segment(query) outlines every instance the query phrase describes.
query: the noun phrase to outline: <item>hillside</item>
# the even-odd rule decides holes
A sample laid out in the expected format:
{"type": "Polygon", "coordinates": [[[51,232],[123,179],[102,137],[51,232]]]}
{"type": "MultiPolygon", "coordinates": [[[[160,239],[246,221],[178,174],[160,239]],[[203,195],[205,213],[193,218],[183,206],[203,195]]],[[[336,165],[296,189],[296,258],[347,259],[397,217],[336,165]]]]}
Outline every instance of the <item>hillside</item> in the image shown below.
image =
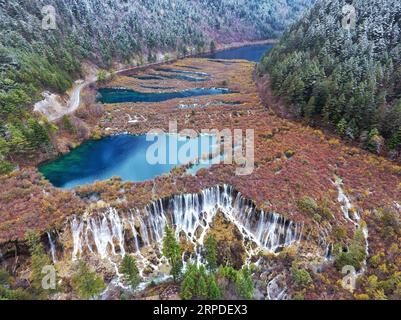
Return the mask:
{"type": "Polygon", "coordinates": [[[312,124],[320,123],[331,126],[341,135],[347,139],[356,140],[364,147],[379,154],[388,151],[392,159],[400,159],[401,135],[401,111],[400,88],[401,70],[400,66],[401,56],[401,3],[396,0],[382,0],[370,1],[356,0],[352,2],[356,13],[355,27],[343,28],[342,21],[345,16],[342,11],[344,5],[350,1],[342,0],[324,0],[316,3],[313,9],[287,31],[276,48],[264,59],[261,71],[270,75],[271,84],[275,94],[283,98],[288,104],[293,106],[290,111],[305,118],[312,124]]]}
{"type": "Polygon", "coordinates": [[[310,11],[306,10],[315,0],[94,0],[0,1],[0,300],[178,300],[327,300],[401,300],[401,164],[379,155],[400,156],[401,132],[400,5],[395,0],[355,1],[355,26],[353,14],[343,21],[345,3],[350,11],[350,0],[319,0],[310,11]],[[55,7],[56,29],[42,29],[42,5],[55,7]],[[285,27],[299,18],[270,53],[276,42],[262,40],[281,37],[285,27]],[[45,109],[67,111],[56,114],[41,112],[45,109]]]}
{"type": "Polygon", "coordinates": [[[85,60],[105,68],[110,68],[113,61],[136,64],[151,62],[158,58],[155,54],[169,52],[175,55],[187,54],[189,49],[198,52],[208,50],[211,42],[225,43],[274,38],[280,35],[286,25],[294,20],[301,10],[312,3],[312,0],[289,0],[273,1],[265,0],[239,1],[227,0],[217,3],[207,0],[188,1],[184,0],[175,1],[173,6],[170,1],[128,0],[109,1],[89,0],[85,1],[57,0],[45,1],[13,0],[0,2],[0,173],[8,172],[20,158],[35,157],[35,152],[48,153],[52,151],[52,145],[48,135],[55,129],[43,119],[39,119],[26,112],[26,107],[41,99],[41,92],[46,89],[52,92],[64,93],[72,84],[73,80],[82,75],[81,62],[85,60]],[[42,9],[45,5],[52,5],[56,12],[56,30],[42,30],[42,9]]]}
{"type": "MultiPolygon", "coordinates": [[[[169,100],[145,101],[116,100],[102,103],[103,112],[96,114],[95,107],[85,102],[71,119],[83,119],[104,138],[84,144],[48,165],[53,166],[56,178],[78,179],[79,183],[73,190],[56,188],[53,179],[42,170],[23,168],[0,178],[0,249],[6,270],[16,270],[11,288],[19,290],[22,278],[33,284],[23,292],[39,297],[33,289],[41,275],[34,263],[38,259],[51,259],[58,270],[57,279],[62,284],[56,293],[41,290],[43,299],[66,299],[87,298],[76,285],[75,277],[80,276],[79,263],[86,262],[90,268],[108,287],[103,299],[115,299],[149,297],[164,298],[165,288],[177,288],[173,281],[150,287],[144,292],[127,292],[115,283],[119,280],[115,270],[125,256],[134,258],[146,282],[169,274],[170,268],[163,263],[161,242],[166,224],[174,228],[182,250],[179,261],[187,265],[205,257],[203,239],[212,234],[217,242],[217,265],[221,266],[216,274],[222,298],[289,299],[399,299],[401,251],[399,247],[400,231],[399,207],[401,166],[357,148],[352,148],[320,131],[277,116],[261,103],[254,77],[255,63],[247,61],[186,58],[172,63],[119,75],[99,85],[101,90],[109,89],[121,98],[121,88],[149,93],[155,96],[193,90],[199,87],[199,82],[180,80],[170,70],[206,76],[201,87],[217,88],[224,83],[231,93],[199,96],[174,96],[169,100]],[[145,154],[142,145],[127,144],[126,133],[136,138],[142,136],[152,128],[160,128],[167,132],[171,120],[176,120],[178,129],[202,130],[199,128],[240,130],[255,129],[254,171],[246,176],[236,174],[238,163],[226,164],[221,163],[190,172],[185,164],[152,179],[133,180],[111,169],[110,180],[98,181],[101,173],[122,163],[131,171],[144,171],[141,160],[127,166],[121,152],[114,152],[111,147],[118,144],[145,154]],[[250,291],[239,290],[226,279],[227,273],[234,274],[245,262],[255,263],[250,291]],[[359,271],[358,283],[353,294],[342,286],[343,266],[352,266],[359,271]],[[104,153],[91,152],[76,154],[89,146],[107,142],[108,147],[104,153]],[[42,253],[38,255],[35,244],[25,240],[32,231],[41,237],[42,253]],[[96,175],[95,181],[81,180],[86,174],[84,166],[96,175]],[[29,248],[35,251],[31,258],[27,253],[29,248]],[[69,159],[64,165],[59,162],[62,158],[69,159]],[[124,136],[124,143],[118,142],[124,136]]],[[[181,297],[187,299],[205,297],[204,293],[194,292],[187,274],[183,274],[181,297]]],[[[60,124],[60,129],[72,136],[80,129],[73,126],[67,128],[60,124]]],[[[83,95],[96,95],[96,90],[86,89],[83,95]]],[[[5,297],[12,297],[15,293],[6,291],[5,297]]]]}

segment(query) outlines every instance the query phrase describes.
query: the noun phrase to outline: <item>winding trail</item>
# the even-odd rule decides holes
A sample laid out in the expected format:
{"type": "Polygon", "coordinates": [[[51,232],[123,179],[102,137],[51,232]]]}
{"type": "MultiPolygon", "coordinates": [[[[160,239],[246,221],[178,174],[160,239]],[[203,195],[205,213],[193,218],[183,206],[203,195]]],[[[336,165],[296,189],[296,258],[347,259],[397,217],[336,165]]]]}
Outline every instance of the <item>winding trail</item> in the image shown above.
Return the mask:
{"type": "MultiPolygon", "coordinates": [[[[92,84],[96,83],[98,79],[97,75],[92,73],[85,79],[76,80],[72,88],[67,93],[69,99],[67,103],[63,102],[59,95],[48,92],[44,92],[43,95],[44,99],[38,102],[34,106],[34,110],[40,112],[46,116],[50,122],[54,122],[61,119],[65,115],[72,114],[79,108],[81,101],[81,94],[83,90],[92,84]]],[[[176,61],[178,59],[172,59],[159,62],[121,69],[115,72],[116,75],[126,72],[145,69],[150,67],[172,62],[176,61]]],[[[112,76],[108,72],[107,77],[112,76]]]]}
{"type": "MultiPolygon", "coordinates": [[[[96,83],[98,79],[97,75],[91,74],[84,80],[80,79],[75,82],[73,86],[67,93],[69,97],[67,104],[60,102],[61,98],[59,95],[46,92],[43,93],[44,99],[36,103],[34,107],[34,111],[39,111],[47,117],[49,121],[54,122],[61,119],[65,115],[72,114],[79,108],[81,101],[81,94],[83,90],[92,84],[96,83]]],[[[115,72],[116,75],[126,72],[145,69],[153,66],[157,66],[162,64],[169,63],[176,61],[178,59],[170,59],[172,60],[167,60],[149,64],[121,69],[115,72]]],[[[109,77],[112,75],[108,72],[107,77],[109,77]]]]}

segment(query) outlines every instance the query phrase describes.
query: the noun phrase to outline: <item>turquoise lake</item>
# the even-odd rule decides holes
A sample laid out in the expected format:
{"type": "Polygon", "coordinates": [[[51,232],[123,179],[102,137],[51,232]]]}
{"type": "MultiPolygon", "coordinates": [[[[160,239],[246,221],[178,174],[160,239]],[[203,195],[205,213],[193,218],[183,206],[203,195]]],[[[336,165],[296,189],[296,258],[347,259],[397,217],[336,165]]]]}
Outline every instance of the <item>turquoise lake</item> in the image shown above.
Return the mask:
{"type": "MultiPolygon", "coordinates": [[[[168,157],[178,156],[180,148],[184,146],[197,146],[197,152],[191,152],[185,161],[167,161],[163,163],[150,164],[146,156],[147,152],[155,142],[146,140],[146,135],[135,136],[126,134],[122,134],[104,138],[100,140],[86,142],[77,148],[53,161],[44,164],[39,167],[39,171],[56,187],[71,189],[81,185],[90,184],[96,181],[106,180],[114,176],[120,177],[125,181],[138,182],[148,180],[169,172],[176,166],[185,164],[192,160],[212,151],[216,143],[215,138],[211,136],[202,136],[192,139],[178,139],[177,148],[173,148],[176,140],[174,135],[162,135],[166,138],[165,148],[161,152],[168,157]]],[[[147,93],[124,89],[104,88],[99,90],[99,101],[103,103],[148,102],[160,102],[177,98],[185,98],[210,95],[228,94],[233,92],[225,88],[198,88],[174,92],[157,92],[147,93]]],[[[252,61],[259,61],[265,52],[271,49],[272,45],[262,45],[260,46],[250,46],[222,51],[208,56],[214,59],[246,59],[252,61]]],[[[181,76],[186,77],[207,77],[195,67],[185,66],[189,71],[161,68],[160,71],[170,72],[173,77],[181,76]]],[[[201,168],[207,168],[213,163],[211,159],[208,163],[198,164],[189,169],[187,173],[194,174],[201,168]]],[[[149,80],[154,79],[159,81],[163,77],[152,75],[145,75],[141,78],[149,80]]],[[[151,89],[167,89],[162,87],[155,86],[151,89]]]]}
{"type": "Polygon", "coordinates": [[[270,44],[263,44],[261,45],[253,45],[230,49],[224,50],[218,52],[205,55],[206,58],[227,60],[240,59],[256,62],[260,61],[264,54],[272,49],[274,45],[270,44]]]}
{"type": "MultiPolygon", "coordinates": [[[[90,184],[96,181],[106,180],[114,176],[120,177],[126,181],[138,182],[148,180],[169,172],[176,166],[186,164],[203,155],[212,151],[216,145],[216,139],[212,136],[201,136],[191,139],[174,135],[163,135],[153,136],[154,141],[147,141],[145,134],[137,136],[125,134],[107,137],[100,140],[87,142],[63,156],[53,161],[40,166],[39,170],[55,187],[70,189],[81,185],[90,184]],[[147,151],[158,142],[161,147],[150,154],[165,160],[163,163],[151,164],[152,158],[147,157],[147,151]],[[177,149],[173,146],[177,143],[177,149]],[[162,140],[165,139],[165,145],[162,140]]],[[[195,165],[188,173],[194,173],[201,168],[208,167],[212,161],[195,165]]]]}
{"type": "Polygon", "coordinates": [[[160,102],[178,98],[186,98],[202,96],[213,95],[228,94],[233,92],[226,88],[197,88],[174,92],[150,93],[141,92],[133,90],[113,88],[102,88],[98,90],[100,95],[99,100],[100,102],[108,104],[113,103],[141,102],[160,102]]]}

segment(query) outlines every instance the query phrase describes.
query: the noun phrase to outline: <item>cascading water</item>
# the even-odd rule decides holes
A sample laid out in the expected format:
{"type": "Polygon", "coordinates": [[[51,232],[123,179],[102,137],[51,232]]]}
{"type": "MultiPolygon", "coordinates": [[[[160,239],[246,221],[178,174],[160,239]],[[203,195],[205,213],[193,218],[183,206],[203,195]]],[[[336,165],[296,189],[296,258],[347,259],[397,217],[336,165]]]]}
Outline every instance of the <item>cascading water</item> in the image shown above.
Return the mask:
{"type": "Polygon", "coordinates": [[[270,300],[286,300],[288,299],[287,288],[280,283],[280,282],[284,282],[285,284],[285,275],[281,274],[280,274],[276,276],[267,284],[267,299],[270,300]]]}
{"type": "Polygon", "coordinates": [[[349,199],[346,195],[342,187],[343,183],[341,179],[337,177],[334,183],[338,190],[338,200],[341,206],[342,211],[345,219],[350,222],[357,226],[359,222],[360,218],[359,214],[355,211],[354,212],[353,207],[349,199]]]}
{"type": "Polygon", "coordinates": [[[49,243],[50,248],[50,252],[52,259],[53,263],[56,263],[57,261],[56,248],[54,240],[53,240],[50,232],[47,232],[47,235],[49,243]]]}
{"type": "Polygon", "coordinates": [[[331,260],[332,258],[333,245],[331,242],[327,242],[327,240],[330,235],[332,231],[331,225],[324,227],[317,226],[319,227],[319,236],[318,245],[325,250],[323,252],[323,257],[327,260],[331,260]]]}
{"type": "MultiPolygon", "coordinates": [[[[333,184],[337,187],[339,195],[338,196],[338,201],[340,202],[342,211],[345,219],[350,222],[354,224],[357,229],[362,228],[362,232],[364,236],[365,242],[365,249],[366,257],[370,256],[369,255],[369,245],[368,238],[369,234],[368,229],[366,224],[362,225],[361,217],[357,211],[354,207],[342,188],[343,184],[341,178],[337,177],[333,184]]],[[[363,274],[366,268],[366,259],[363,264],[365,266],[361,270],[360,274],[363,274]]]]}
{"type": "Polygon", "coordinates": [[[186,235],[187,240],[194,244],[197,262],[200,262],[201,247],[211,223],[218,212],[223,213],[225,217],[237,226],[244,238],[256,243],[260,249],[275,252],[283,247],[290,246],[301,239],[303,225],[288,220],[278,214],[265,212],[257,209],[253,202],[245,198],[230,186],[224,185],[206,189],[198,194],[186,194],[176,195],[168,199],[161,199],[152,203],[141,210],[133,209],[127,213],[118,213],[116,209],[110,207],[100,213],[79,217],[75,216],[70,221],[70,228],[73,242],[72,259],[75,260],[86,253],[99,255],[103,259],[112,256],[124,256],[127,252],[142,256],[141,249],[155,245],[160,249],[160,245],[163,239],[165,226],[170,224],[175,230],[177,238],[182,234],[186,235]]]}

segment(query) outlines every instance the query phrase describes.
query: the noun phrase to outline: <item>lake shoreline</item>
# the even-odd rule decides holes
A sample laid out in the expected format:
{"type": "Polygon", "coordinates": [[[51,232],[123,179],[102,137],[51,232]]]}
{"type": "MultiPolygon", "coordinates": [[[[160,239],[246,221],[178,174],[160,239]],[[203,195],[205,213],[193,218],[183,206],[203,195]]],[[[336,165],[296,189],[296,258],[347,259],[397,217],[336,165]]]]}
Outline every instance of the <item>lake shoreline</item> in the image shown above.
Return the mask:
{"type": "MultiPolygon", "coordinates": [[[[121,77],[128,75],[136,74],[140,72],[145,72],[150,69],[160,66],[169,66],[177,62],[193,58],[208,59],[203,57],[204,56],[212,53],[208,51],[200,55],[198,54],[190,55],[167,61],[163,61],[141,66],[129,67],[115,72],[115,76],[121,77]]],[[[31,161],[25,166],[21,164],[21,168],[30,167],[38,167],[70,152],[87,141],[100,139],[96,138],[91,135],[75,143],[71,142],[69,147],[63,150],[59,150],[43,158],[36,158],[35,160],[31,161]]],[[[267,45],[277,43],[278,40],[272,39],[256,41],[239,42],[221,46],[216,49],[215,53],[226,51],[226,50],[256,46],[261,45],[267,45]]],[[[80,98],[82,101],[82,95],[86,94],[90,97],[97,94],[94,91],[100,88],[98,83],[92,78],[91,82],[84,84],[80,83],[81,92],[80,93],[80,98]]],[[[102,85],[102,87],[113,81],[113,78],[109,78],[102,85]]],[[[110,134],[103,132],[100,138],[110,136],[110,134]]],[[[54,123],[58,124],[62,121],[60,116],[54,123]]],[[[73,116],[79,107],[70,114],[73,116]]],[[[93,129],[93,125],[91,125],[91,130],[93,129]]],[[[253,63],[251,60],[249,63],[253,63]]]]}
{"type": "MultiPolygon", "coordinates": [[[[97,85],[97,77],[96,72],[102,70],[90,63],[88,63],[88,71],[83,74],[84,79],[76,79],[73,86],[61,95],[50,92],[44,91],[42,95],[44,99],[35,103],[32,107],[34,111],[41,113],[48,118],[49,122],[57,122],[61,120],[63,116],[73,114],[78,110],[82,102],[82,93],[89,87],[94,84],[97,85]]],[[[209,49],[200,54],[189,54],[184,56],[142,65],[133,66],[129,64],[118,64],[119,68],[115,71],[114,75],[123,75],[131,73],[135,71],[140,72],[155,67],[173,63],[186,58],[195,58],[204,56],[209,54],[242,47],[254,46],[266,44],[276,44],[279,39],[268,39],[264,40],[236,42],[228,44],[218,44],[216,49],[213,53],[209,49]]]]}

